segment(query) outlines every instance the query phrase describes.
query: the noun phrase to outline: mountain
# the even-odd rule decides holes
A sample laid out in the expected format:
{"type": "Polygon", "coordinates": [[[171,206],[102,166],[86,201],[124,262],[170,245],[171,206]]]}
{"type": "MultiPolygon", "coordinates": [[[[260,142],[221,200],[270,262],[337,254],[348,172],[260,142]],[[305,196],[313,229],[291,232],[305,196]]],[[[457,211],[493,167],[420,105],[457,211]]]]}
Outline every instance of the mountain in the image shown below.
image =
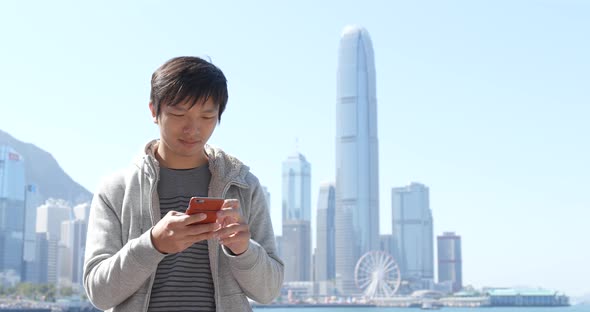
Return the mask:
{"type": "Polygon", "coordinates": [[[48,198],[64,199],[74,205],[90,201],[92,197],[92,193],[73,180],[59,165],[55,159],[51,154],[32,144],[19,141],[4,131],[0,130],[0,145],[8,145],[18,152],[25,160],[26,183],[31,184],[35,184],[41,196],[43,202],[48,198]]]}

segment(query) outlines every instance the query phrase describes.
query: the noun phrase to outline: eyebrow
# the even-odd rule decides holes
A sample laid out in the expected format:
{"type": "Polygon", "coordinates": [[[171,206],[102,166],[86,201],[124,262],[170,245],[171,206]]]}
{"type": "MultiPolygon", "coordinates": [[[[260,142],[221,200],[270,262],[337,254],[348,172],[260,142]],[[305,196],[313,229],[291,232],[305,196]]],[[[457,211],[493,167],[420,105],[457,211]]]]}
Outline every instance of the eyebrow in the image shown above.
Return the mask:
{"type": "Polygon", "coordinates": [[[187,109],[177,105],[178,106],[167,106],[168,110],[183,111],[187,111],[187,109]]]}
{"type": "MultiPolygon", "coordinates": [[[[177,111],[186,112],[190,109],[187,108],[183,105],[176,105],[174,106],[167,106],[167,109],[170,110],[177,111]]],[[[218,111],[218,107],[212,107],[202,111],[202,113],[207,113],[205,114],[213,113],[217,113],[218,111]]],[[[195,105],[191,107],[191,108],[197,105],[199,104],[195,104],[195,105]]]]}

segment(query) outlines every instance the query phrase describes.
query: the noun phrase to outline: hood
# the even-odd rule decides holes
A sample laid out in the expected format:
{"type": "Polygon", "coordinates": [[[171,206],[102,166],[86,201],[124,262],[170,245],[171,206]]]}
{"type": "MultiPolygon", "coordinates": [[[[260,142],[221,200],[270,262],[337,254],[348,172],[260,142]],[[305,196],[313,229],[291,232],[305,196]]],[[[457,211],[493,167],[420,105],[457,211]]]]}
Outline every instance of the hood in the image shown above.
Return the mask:
{"type": "MultiPolygon", "coordinates": [[[[243,164],[240,160],[233,156],[226,153],[221,149],[206,143],[205,148],[205,152],[209,160],[209,169],[212,174],[210,188],[214,194],[221,194],[229,183],[235,184],[241,187],[248,188],[246,177],[250,171],[249,167],[243,164]]],[[[159,169],[159,164],[155,156],[155,152],[160,140],[151,140],[145,147],[140,156],[136,159],[135,164],[148,178],[157,180],[159,169]]]]}

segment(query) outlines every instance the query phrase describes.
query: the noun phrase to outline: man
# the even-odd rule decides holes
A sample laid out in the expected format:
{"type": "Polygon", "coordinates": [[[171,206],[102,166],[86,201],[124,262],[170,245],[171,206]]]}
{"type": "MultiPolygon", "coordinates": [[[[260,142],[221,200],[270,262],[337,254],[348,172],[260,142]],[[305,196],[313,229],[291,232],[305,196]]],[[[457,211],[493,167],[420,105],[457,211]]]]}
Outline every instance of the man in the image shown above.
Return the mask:
{"type": "Polygon", "coordinates": [[[226,79],[221,70],[207,61],[194,57],[179,57],[170,60],[156,70],[152,76],[149,107],[154,121],[160,128],[160,139],[149,142],[141,156],[131,167],[104,180],[93,198],[89,220],[84,269],[84,286],[91,302],[100,309],[114,311],[251,311],[247,297],[262,303],[268,303],[278,295],[283,281],[283,262],[277,257],[273,231],[267,203],[258,179],[236,158],[206,144],[220,120],[228,99],[226,79]],[[195,224],[205,218],[204,214],[184,214],[192,196],[222,197],[226,199],[215,223],[195,224]]]}

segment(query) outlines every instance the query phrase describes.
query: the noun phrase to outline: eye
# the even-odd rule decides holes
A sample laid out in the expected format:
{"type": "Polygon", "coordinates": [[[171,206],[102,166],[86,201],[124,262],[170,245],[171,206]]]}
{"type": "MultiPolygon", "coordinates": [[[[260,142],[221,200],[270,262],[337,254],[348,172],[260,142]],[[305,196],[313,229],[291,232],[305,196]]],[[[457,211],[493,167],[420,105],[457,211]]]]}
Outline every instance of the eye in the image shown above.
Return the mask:
{"type": "Polygon", "coordinates": [[[171,116],[179,117],[183,117],[185,115],[183,114],[178,114],[170,113],[171,116]]]}

